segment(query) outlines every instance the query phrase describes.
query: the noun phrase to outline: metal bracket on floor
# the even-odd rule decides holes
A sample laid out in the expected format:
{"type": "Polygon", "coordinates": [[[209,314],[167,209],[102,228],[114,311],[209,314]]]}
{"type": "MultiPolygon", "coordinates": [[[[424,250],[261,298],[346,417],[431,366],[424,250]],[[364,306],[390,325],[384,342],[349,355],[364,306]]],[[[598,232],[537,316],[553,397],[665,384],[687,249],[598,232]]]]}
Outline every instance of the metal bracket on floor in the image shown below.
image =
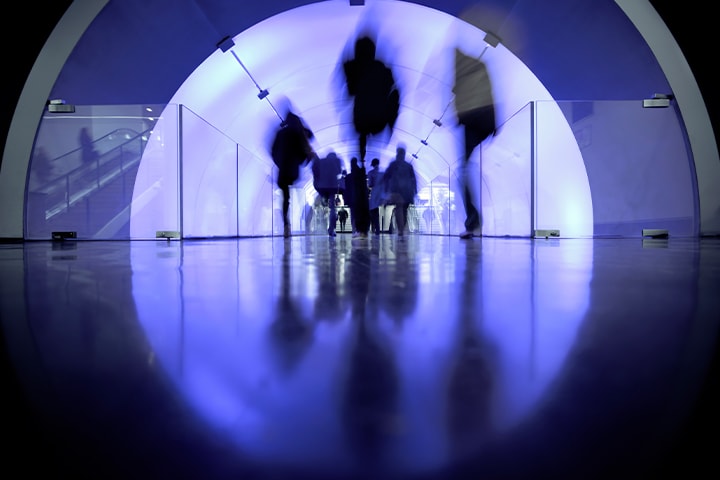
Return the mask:
{"type": "Polygon", "coordinates": [[[156,231],[156,238],[161,239],[159,238],[164,238],[168,240],[173,239],[179,239],[180,235],[179,231],[156,231]]]}
{"type": "Polygon", "coordinates": [[[668,238],[669,234],[668,230],[664,229],[642,229],[642,237],[661,238],[668,238]]]}
{"type": "Polygon", "coordinates": [[[77,238],[77,233],[74,231],[53,231],[51,235],[52,235],[52,240],[58,241],[67,240],[72,240],[77,238]]]}
{"type": "Polygon", "coordinates": [[[559,229],[538,229],[534,231],[534,238],[544,238],[546,239],[551,238],[560,238],[560,233],[559,229]]]}

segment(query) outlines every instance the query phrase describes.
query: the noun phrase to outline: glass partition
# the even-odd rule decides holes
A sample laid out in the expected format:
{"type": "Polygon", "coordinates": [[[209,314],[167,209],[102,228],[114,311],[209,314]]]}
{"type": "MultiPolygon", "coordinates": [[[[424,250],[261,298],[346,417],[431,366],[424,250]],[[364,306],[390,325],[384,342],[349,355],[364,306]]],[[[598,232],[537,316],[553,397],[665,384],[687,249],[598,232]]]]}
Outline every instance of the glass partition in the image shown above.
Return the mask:
{"type": "Polygon", "coordinates": [[[454,178],[454,174],[449,167],[445,167],[444,172],[434,177],[423,187],[419,189],[416,204],[412,206],[408,213],[408,225],[411,232],[416,227],[415,232],[432,235],[442,235],[447,234],[451,223],[456,214],[455,196],[456,192],[451,187],[451,178],[454,178]]]}
{"type": "Polygon", "coordinates": [[[129,226],[130,208],[137,171],[157,119],[152,115],[162,107],[138,106],[76,106],[74,113],[45,113],[38,129],[27,178],[25,220],[25,239],[50,239],[53,232],[75,232],[78,239],[127,239],[131,237],[129,226]]]}
{"type": "Polygon", "coordinates": [[[130,233],[132,239],[155,239],[158,235],[172,237],[182,234],[181,219],[180,175],[179,130],[178,126],[179,110],[177,105],[167,105],[159,116],[149,138],[138,172],[133,192],[130,221],[130,233]]]}
{"type": "Polygon", "coordinates": [[[181,117],[182,187],[182,232],[184,237],[189,238],[196,237],[237,236],[239,232],[238,223],[238,146],[235,142],[186,107],[181,105],[180,110],[181,117]]]}
{"type": "MultiPolygon", "coordinates": [[[[419,167],[417,202],[409,209],[408,228],[412,234],[456,235],[465,229],[459,179],[463,166],[469,170],[474,198],[481,198],[484,236],[530,237],[539,231],[558,230],[560,237],[640,237],[644,229],[664,229],[672,236],[696,236],[699,228],[695,173],[679,115],[674,108],[643,108],[643,100],[590,102],[532,102],[499,124],[497,132],[476,151],[466,166],[459,161],[449,166],[444,159],[454,157],[426,149],[415,159],[419,167]]],[[[51,239],[53,232],[75,232],[78,239],[139,239],[282,235],[282,194],[274,182],[275,167],[265,152],[252,152],[184,106],[75,106],[75,113],[45,114],[39,127],[27,176],[25,239],[51,239]]],[[[310,165],[302,167],[299,179],[291,190],[290,217],[292,234],[327,234],[327,212],[313,187],[310,165]]],[[[380,208],[381,231],[394,232],[394,208],[390,206],[380,208]]]]}
{"type": "Polygon", "coordinates": [[[642,101],[537,102],[535,122],[536,130],[536,229],[559,229],[561,237],[641,237],[643,229],[667,230],[670,236],[694,236],[698,234],[697,191],[692,156],[686,142],[680,117],[672,104],[666,108],[644,108],[642,101]],[[574,142],[561,141],[569,136],[574,142]]]}
{"type": "MultiPolygon", "coordinates": [[[[533,104],[528,104],[497,126],[496,135],[486,140],[481,147],[481,164],[477,178],[482,180],[481,197],[482,201],[483,235],[492,236],[528,237],[532,234],[531,217],[533,200],[532,183],[532,169],[533,141],[532,136],[533,114],[533,104]]],[[[463,230],[464,213],[461,209],[458,213],[460,224],[452,234],[458,233],[463,230]]],[[[478,169],[474,164],[471,168],[478,169]]],[[[479,181],[475,188],[479,188],[479,181]]]]}

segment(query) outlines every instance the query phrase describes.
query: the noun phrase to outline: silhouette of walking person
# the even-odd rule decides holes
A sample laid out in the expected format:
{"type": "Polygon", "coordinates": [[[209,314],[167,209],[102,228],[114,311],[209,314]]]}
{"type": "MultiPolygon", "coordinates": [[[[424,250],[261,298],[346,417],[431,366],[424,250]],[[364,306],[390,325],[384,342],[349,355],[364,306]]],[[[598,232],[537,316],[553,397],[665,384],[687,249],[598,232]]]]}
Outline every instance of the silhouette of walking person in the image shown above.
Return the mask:
{"type": "Polygon", "coordinates": [[[379,134],[387,129],[391,134],[398,116],[400,103],[400,94],[392,70],[381,61],[376,58],[376,44],[370,36],[364,35],[355,40],[354,58],[344,61],[343,68],[348,94],[353,98],[353,124],[359,137],[359,161],[364,164],[369,136],[379,134]]]}
{"type": "Polygon", "coordinates": [[[455,48],[455,80],[453,90],[455,107],[458,125],[464,128],[464,158],[459,175],[462,199],[466,215],[464,223],[465,231],[460,234],[461,239],[469,239],[481,233],[482,223],[482,197],[479,191],[474,199],[469,165],[472,154],[477,149],[480,156],[478,163],[480,179],[482,179],[482,152],[477,147],[496,132],[496,124],[494,102],[492,92],[492,87],[486,66],[481,60],[464,54],[459,48],[455,48]]]}
{"type": "Polygon", "coordinates": [[[346,208],[345,207],[341,207],[338,211],[338,217],[340,224],[341,231],[344,232],[346,228],[346,224],[348,217],[348,213],[346,208]]]}
{"type": "Polygon", "coordinates": [[[336,228],[337,218],[336,201],[339,181],[342,176],[342,164],[340,159],[335,152],[329,152],[326,156],[321,158],[317,157],[313,160],[312,168],[313,178],[313,185],[315,189],[325,202],[327,202],[329,209],[329,219],[327,232],[330,237],[336,237],[336,228]]]}
{"type": "Polygon", "coordinates": [[[414,167],[410,163],[406,161],[406,150],[404,146],[398,146],[396,150],[396,158],[390,163],[383,176],[383,182],[387,195],[387,204],[395,204],[395,216],[398,236],[403,237],[407,223],[407,214],[409,206],[414,200],[417,193],[417,182],[414,167]]]}
{"type": "Polygon", "coordinates": [[[273,161],[277,167],[276,183],[282,192],[282,217],[284,229],[283,235],[287,238],[291,233],[291,225],[288,217],[290,198],[290,188],[298,179],[301,166],[306,164],[315,154],[309,141],[314,137],[313,133],[305,124],[301,117],[293,112],[289,103],[285,101],[283,116],[283,120],[280,127],[276,133],[271,146],[271,154],[273,161]]]}
{"type": "Polygon", "coordinates": [[[99,156],[97,150],[95,149],[94,142],[91,136],[87,127],[83,127],[79,132],[78,140],[80,144],[81,148],[82,162],[84,164],[89,164],[95,161],[99,156]]]}

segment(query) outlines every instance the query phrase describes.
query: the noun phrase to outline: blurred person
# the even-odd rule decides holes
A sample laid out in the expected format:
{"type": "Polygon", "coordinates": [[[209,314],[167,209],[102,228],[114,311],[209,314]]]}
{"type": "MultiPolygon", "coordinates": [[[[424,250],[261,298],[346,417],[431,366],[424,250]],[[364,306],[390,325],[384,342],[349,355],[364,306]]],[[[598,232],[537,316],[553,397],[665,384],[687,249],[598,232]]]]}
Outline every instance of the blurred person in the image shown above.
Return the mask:
{"type": "Polygon", "coordinates": [[[460,238],[467,239],[482,235],[482,198],[481,191],[473,192],[471,174],[469,166],[471,156],[476,149],[479,156],[478,162],[480,183],[482,185],[482,150],[479,146],[496,131],[496,124],[494,103],[490,78],[486,66],[481,60],[465,54],[459,48],[455,48],[455,79],[452,91],[454,95],[454,102],[458,126],[463,128],[464,154],[462,165],[458,176],[460,181],[461,195],[465,211],[464,232],[460,233],[460,238]]]}
{"type": "Polygon", "coordinates": [[[90,135],[89,130],[87,127],[80,128],[78,140],[81,148],[82,163],[87,164],[91,163],[98,159],[99,155],[94,145],[94,141],[90,135]]]}
{"type": "Polygon", "coordinates": [[[283,116],[283,120],[275,135],[270,149],[272,159],[277,167],[276,183],[282,192],[282,217],[284,229],[283,235],[287,238],[291,233],[290,221],[288,217],[290,197],[290,187],[299,179],[300,167],[305,165],[316,155],[309,141],[314,137],[313,133],[305,124],[302,118],[293,112],[290,103],[286,100],[279,113],[283,116]]]}
{"type": "Polygon", "coordinates": [[[312,163],[313,183],[314,188],[328,206],[329,212],[328,225],[327,232],[330,237],[336,237],[336,227],[337,219],[336,202],[339,182],[342,177],[342,162],[335,152],[331,151],[326,156],[321,158],[316,155],[312,163]]]}
{"type": "Polygon", "coordinates": [[[405,146],[401,145],[396,148],[396,157],[388,166],[383,176],[383,182],[387,197],[387,203],[395,205],[395,214],[398,236],[403,237],[407,224],[407,214],[410,203],[414,203],[417,192],[417,182],[414,168],[406,159],[406,151],[405,146]]]}
{"type": "Polygon", "coordinates": [[[354,58],[343,61],[343,70],[347,92],[353,100],[353,124],[359,137],[360,162],[364,165],[367,148],[368,137],[388,130],[391,135],[398,116],[400,103],[400,94],[392,70],[384,63],[376,58],[376,45],[373,39],[366,35],[362,35],[355,41],[354,50],[354,58]]]}
{"type": "Polygon", "coordinates": [[[45,186],[54,176],[54,168],[46,149],[43,147],[39,147],[35,150],[31,165],[31,173],[32,171],[30,186],[33,188],[45,186]]]}

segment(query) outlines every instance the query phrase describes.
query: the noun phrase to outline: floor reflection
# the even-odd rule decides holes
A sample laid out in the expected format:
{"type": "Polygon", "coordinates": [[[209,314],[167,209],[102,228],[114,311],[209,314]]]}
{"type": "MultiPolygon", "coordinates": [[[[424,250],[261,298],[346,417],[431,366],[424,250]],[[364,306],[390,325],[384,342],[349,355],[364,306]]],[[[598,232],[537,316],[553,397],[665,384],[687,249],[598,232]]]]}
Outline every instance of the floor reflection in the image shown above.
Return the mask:
{"type": "Polygon", "coordinates": [[[363,241],[341,234],[336,237],[312,236],[194,241],[32,243],[0,249],[3,327],[13,364],[32,406],[65,462],[82,471],[84,465],[106,465],[128,475],[162,469],[168,459],[179,457],[178,469],[216,479],[239,474],[262,479],[273,473],[289,478],[409,478],[455,478],[457,474],[533,478],[531,474],[591,478],[628,464],[638,469],[656,459],[693,402],[713,345],[706,332],[717,332],[719,301],[713,293],[720,284],[720,250],[717,243],[689,242],[659,245],[633,241],[478,239],[468,242],[449,237],[379,235],[363,241]],[[95,463],[71,463],[91,444],[95,463]],[[633,455],[641,444],[644,456],[633,455]]]}

